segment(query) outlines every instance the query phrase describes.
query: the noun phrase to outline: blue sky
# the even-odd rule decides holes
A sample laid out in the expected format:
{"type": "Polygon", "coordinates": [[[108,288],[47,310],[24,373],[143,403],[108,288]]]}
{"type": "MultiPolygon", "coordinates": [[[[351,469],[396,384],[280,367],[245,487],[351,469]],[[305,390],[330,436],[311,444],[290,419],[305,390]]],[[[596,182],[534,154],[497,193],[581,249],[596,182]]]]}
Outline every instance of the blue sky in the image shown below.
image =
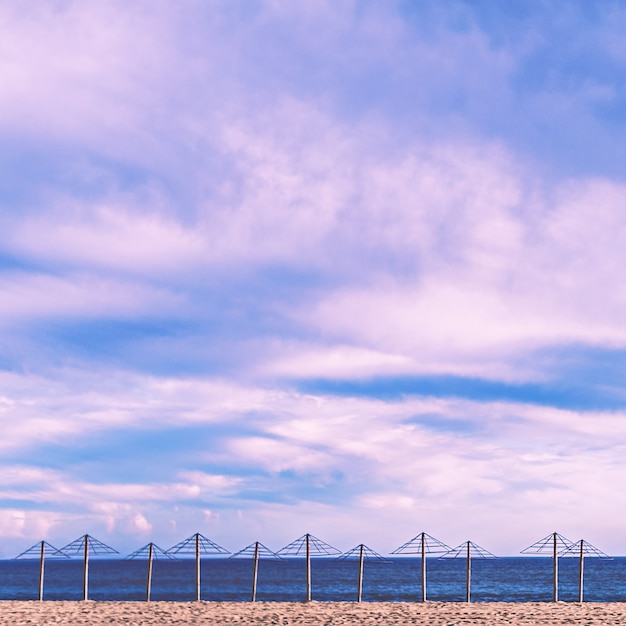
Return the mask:
{"type": "Polygon", "coordinates": [[[127,553],[151,539],[166,548],[198,530],[233,551],[257,539],[276,549],[307,531],[345,550],[361,540],[380,552],[390,551],[423,530],[454,546],[468,538],[498,554],[513,554],[554,529],[574,540],[583,537],[611,554],[626,554],[623,535],[626,434],[626,297],[622,276],[626,258],[626,86],[626,4],[619,2],[200,2],[55,2],[0,6],[0,414],[0,556],[12,556],[42,537],[60,546],[86,531],[127,553]]]}

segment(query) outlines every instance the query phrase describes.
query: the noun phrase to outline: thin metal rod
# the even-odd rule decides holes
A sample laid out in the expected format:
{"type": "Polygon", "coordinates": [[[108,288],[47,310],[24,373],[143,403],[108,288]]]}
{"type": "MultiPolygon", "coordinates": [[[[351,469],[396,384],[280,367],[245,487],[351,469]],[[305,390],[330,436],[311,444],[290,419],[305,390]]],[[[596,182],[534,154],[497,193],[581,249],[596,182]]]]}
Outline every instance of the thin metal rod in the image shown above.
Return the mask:
{"type": "Polygon", "coordinates": [[[201,598],[201,589],[200,576],[201,572],[200,567],[200,537],[198,532],[195,536],[196,568],[195,576],[196,578],[196,601],[200,602],[201,598]]]}
{"type": "Polygon", "coordinates": [[[44,580],[44,572],[45,550],[45,541],[41,540],[40,556],[39,579],[39,585],[38,600],[43,602],[44,580]]]}
{"type": "Polygon", "coordinates": [[[421,537],[421,572],[422,602],[426,602],[426,553],[425,538],[425,534],[426,533],[422,532],[421,537]]]}
{"type": "Polygon", "coordinates": [[[154,549],[152,541],[149,545],[148,562],[147,582],[146,593],[146,601],[150,603],[151,589],[152,580],[153,560],[153,553],[154,549]]]}
{"type": "Polygon", "coordinates": [[[556,531],[553,535],[553,601],[558,603],[558,540],[556,531]]]}
{"type": "Polygon", "coordinates": [[[466,601],[468,604],[471,600],[470,596],[471,580],[471,556],[470,547],[471,545],[469,540],[467,543],[466,566],[466,601]]]}
{"type": "Polygon", "coordinates": [[[307,532],[306,537],[306,590],[307,602],[311,602],[312,598],[311,587],[311,566],[310,543],[310,536],[307,532]]]}
{"type": "Polygon", "coordinates": [[[361,603],[362,599],[363,575],[364,561],[364,545],[360,544],[359,569],[358,583],[358,587],[357,602],[361,603]]]}
{"type": "Polygon", "coordinates": [[[583,603],[583,589],[584,567],[584,540],[581,540],[580,543],[579,568],[579,590],[578,599],[579,603],[583,603]]]}
{"type": "Polygon", "coordinates": [[[255,542],[254,561],[253,577],[252,588],[252,594],[251,601],[254,602],[256,601],[257,584],[258,574],[259,550],[259,542],[257,541],[255,542]]]}
{"type": "Polygon", "coordinates": [[[83,599],[85,602],[88,598],[88,577],[89,555],[89,538],[87,534],[84,537],[84,560],[83,583],[83,599]]]}

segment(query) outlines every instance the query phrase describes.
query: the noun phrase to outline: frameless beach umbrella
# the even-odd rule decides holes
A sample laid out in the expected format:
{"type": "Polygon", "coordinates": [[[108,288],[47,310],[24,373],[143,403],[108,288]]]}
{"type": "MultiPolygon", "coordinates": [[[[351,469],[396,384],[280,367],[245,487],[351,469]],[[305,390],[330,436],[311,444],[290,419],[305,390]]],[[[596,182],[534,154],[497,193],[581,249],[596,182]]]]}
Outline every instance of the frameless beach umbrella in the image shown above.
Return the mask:
{"type": "Polygon", "coordinates": [[[230,552],[206,537],[199,533],[195,534],[180,542],[166,551],[168,554],[180,556],[190,556],[195,555],[195,567],[196,601],[201,601],[201,586],[200,582],[201,566],[201,556],[213,556],[230,554],[230,552]]]}
{"type": "Polygon", "coordinates": [[[572,543],[571,541],[557,533],[554,532],[521,551],[520,554],[546,554],[551,553],[553,560],[553,601],[558,602],[558,557],[560,551],[569,547],[572,543]]]}
{"type": "Polygon", "coordinates": [[[147,560],[148,564],[147,574],[146,595],[146,601],[150,603],[152,581],[153,561],[156,560],[175,560],[175,557],[171,555],[152,542],[151,542],[137,550],[126,557],[127,560],[147,560]]]}
{"type": "Polygon", "coordinates": [[[360,544],[336,558],[339,560],[359,560],[359,569],[357,593],[357,602],[361,603],[362,597],[364,563],[366,560],[373,561],[378,561],[384,563],[390,564],[390,561],[364,544],[360,544]]]}
{"type": "Polygon", "coordinates": [[[306,601],[310,602],[312,598],[311,587],[311,556],[336,556],[341,554],[341,551],[326,543],[311,534],[307,533],[281,549],[276,553],[280,556],[289,557],[298,557],[304,554],[306,558],[306,601]]]}
{"type": "Polygon", "coordinates": [[[599,558],[607,560],[611,560],[612,558],[594,546],[582,539],[581,539],[561,551],[559,555],[563,557],[579,557],[579,573],[578,596],[578,602],[583,603],[584,557],[599,558]]]}
{"type": "Polygon", "coordinates": [[[497,557],[488,551],[470,541],[466,541],[438,558],[443,559],[447,559],[466,558],[466,602],[471,602],[471,562],[472,558],[487,559],[496,559],[497,557]]]}
{"type": "Polygon", "coordinates": [[[68,555],[43,540],[35,544],[15,557],[15,560],[38,559],[40,563],[39,568],[38,600],[43,601],[45,560],[46,558],[55,558],[70,559],[68,555]]]}
{"type": "Polygon", "coordinates": [[[427,597],[426,588],[426,558],[427,554],[441,554],[451,551],[450,546],[431,536],[424,532],[418,535],[398,548],[391,552],[391,554],[421,554],[421,590],[422,602],[426,602],[427,597]]]}
{"type": "Polygon", "coordinates": [[[69,556],[77,556],[83,553],[83,600],[88,600],[88,581],[89,559],[89,555],[98,556],[102,556],[115,554],[119,554],[118,551],[95,538],[86,534],[70,542],[60,550],[69,556]]]}
{"type": "Polygon", "coordinates": [[[253,572],[252,587],[251,602],[255,602],[256,598],[258,574],[258,566],[259,560],[265,559],[278,560],[283,560],[279,555],[268,548],[261,543],[257,541],[233,554],[230,558],[249,558],[253,559],[253,572]]]}

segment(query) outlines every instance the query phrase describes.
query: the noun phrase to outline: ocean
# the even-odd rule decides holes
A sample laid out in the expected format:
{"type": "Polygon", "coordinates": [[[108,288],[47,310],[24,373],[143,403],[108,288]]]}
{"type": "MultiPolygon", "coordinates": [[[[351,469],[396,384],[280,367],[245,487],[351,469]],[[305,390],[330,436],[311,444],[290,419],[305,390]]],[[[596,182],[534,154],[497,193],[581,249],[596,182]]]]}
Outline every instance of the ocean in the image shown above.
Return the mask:
{"type": "MultiPolygon", "coordinates": [[[[523,602],[550,601],[552,597],[552,559],[544,557],[503,557],[495,560],[472,559],[471,597],[474,602],[523,602]]],[[[148,561],[98,559],[91,556],[89,566],[89,599],[99,601],[145,601],[148,561]]],[[[421,598],[421,566],[419,558],[392,558],[389,563],[364,562],[363,601],[415,602],[421,598]]],[[[251,593],[253,568],[252,559],[202,558],[201,581],[202,599],[209,601],[249,601],[251,593]]],[[[257,601],[305,601],[306,573],[304,559],[288,559],[280,561],[260,560],[258,576],[257,601]]],[[[359,562],[314,558],[312,562],[312,599],[319,601],[356,601],[359,562]]],[[[584,600],[593,602],[626,601],[626,556],[610,560],[587,558],[584,563],[584,600]]],[[[178,561],[156,560],[153,564],[152,601],[193,601],[195,597],[195,564],[193,558],[178,561]]],[[[427,594],[430,601],[465,601],[465,559],[443,560],[428,558],[427,594]]],[[[39,561],[0,560],[0,600],[21,600],[38,599],[39,561]]],[[[82,600],[83,560],[46,561],[44,600],[82,600]]],[[[562,557],[559,561],[559,600],[578,601],[578,559],[562,557]]]]}

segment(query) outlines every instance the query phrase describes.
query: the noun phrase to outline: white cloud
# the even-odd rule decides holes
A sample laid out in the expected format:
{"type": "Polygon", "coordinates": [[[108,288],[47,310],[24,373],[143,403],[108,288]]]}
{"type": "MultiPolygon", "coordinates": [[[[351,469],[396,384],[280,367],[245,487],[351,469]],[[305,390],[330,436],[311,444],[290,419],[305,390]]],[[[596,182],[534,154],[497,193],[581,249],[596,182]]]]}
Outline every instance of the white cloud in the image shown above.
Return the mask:
{"type": "Polygon", "coordinates": [[[50,320],[85,318],[92,319],[111,316],[125,318],[140,315],[152,315],[156,309],[161,313],[176,310],[181,303],[180,296],[167,289],[129,281],[110,279],[88,274],[81,274],[61,277],[44,273],[5,272],[0,277],[0,292],[2,296],[2,307],[0,311],[0,323],[17,325],[43,318],[50,320]]]}
{"type": "MultiPolygon", "coordinates": [[[[0,134],[16,157],[2,202],[0,290],[1,360],[14,370],[0,373],[3,464],[0,493],[9,504],[0,517],[0,535],[7,537],[84,532],[87,524],[110,535],[191,532],[201,523],[238,538],[254,530],[284,543],[306,522],[339,542],[361,533],[384,543],[420,522],[454,535],[490,532],[496,548],[567,522],[575,537],[586,523],[618,541],[623,504],[611,494],[622,486],[624,413],[581,412],[516,404],[404,396],[389,400],[301,393],[291,387],[298,378],[367,378],[405,374],[447,374],[516,381],[560,376],[557,361],[527,364],[534,352],[561,346],[624,347],[623,211],[626,189],[593,161],[599,173],[563,182],[540,165],[554,126],[586,147],[599,147],[610,132],[593,125],[589,106],[609,106],[620,93],[604,80],[584,80],[574,88],[536,86],[518,95],[528,61],[549,38],[537,26],[507,42],[481,30],[470,9],[453,9],[466,28],[450,28],[448,10],[429,10],[412,21],[386,7],[360,8],[355,5],[272,3],[252,13],[232,11],[230,4],[109,3],[97,6],[62,1],[51,5],[1,7],[0,75],[0,134]],[[46,351],[47,334],[55,324],[114,319],[141,320],[176,319],[182,336],[132,337],[112,358],[133,363],[141,351],[144,371],[170,371],[161,377],[104,367],[94,349],[83,360],[61,339],[46,351]],[[92,457],[90,479],[83,457],[95,440],[145,433],[167,437],[171,429],[207,432],[207,447],[191,455],[175,439],[161,451],[164,477],[151,483],[121,453],[114,469],[127,468],[126,483],[114,477],[108,460],[92,457]],[[548,137],[519,153],[520,134],[544,128],[548,137]],[[63,471],[56,469],[55,454],[65,455],[63,471]],[[222,377],[185,374],[210,369],[222,377]]],[[[607,44],[619,61],[621,52],[612,29],[607,44]]],[[[539,55],[552,77],[559,61],[539,55]]]]}
{"type": "Polygon", "coordinates": [[[314,378],[320,376],[331,378],[356,378],[383,374],[388,375],[403,373],[414,367],[417,372],[418,366],[411,359],[404,355],[386,353],[349,346],[339,346],[327,348],[299,344],[294,346],[282,346],[278,349],[283,352],[283,356],[279,356],[274,362],[265,362],[259,369],[259,375],[282,376],[297,378],[314,378]]]}
{"type": "MultiPolygon", "coordinates": [[[[304,516],[333,542],[345,541],[359,533],[391,549],[418,523],[434,534],[445,534],[461,541],[465,532],[497,551],[513,552],[516,545],[560,524],[565,534],[583,534],[585,522],[607,534],[607,543],[620,543],[613,526],[596,521],[600,511],[606,520],[625,514],[620,500],[610,496],[622,483],[622,460],[626,444],[626,421],[623,412],[582,412],[515,403],[410,397],[386,400],[306,394],[224,384],[220,381],[136,379],[117,374],[132,385],[116,387],[115,376],[93,375],[88,394],[40,397],[33,412],[39,422],[24,421],[24,434],[9,427],[12,422],[23,423],[11,407],[20,400],[9,395],[5,453],[30,456],[30,462],[19,464],[4,463],[0,478],[0,496],[16,514],[7,516],[0,531],[7,537],[42,535],[63,541],[69,534],[102,533],[111,538],[154,533],[159,542],[176,542],[173,521],[179,534],[194,532],[193,524],[201,524],[205,509],[214,512],[214,531],[229,543],[249,543],[248,532],[263,532],[277,544],[302,529],[304,516]],[[110,461],[92,455],[86,476],[82,450],[89,450],[89,441],[121,428],[131,437],[137,429],[182,429],[204,427],[211,447],[183,458],[177,448],[160,450],[161,464],[170,469],[153,483],[129,459],[117,458],[116,465],[126,481],[107,479],[105,467],[110,461]],[[65,447],[65,470],[46,467],[62,434],[65,447]],[[123,418],[110,420],[93,407],[95,402],[124,408],[123,418]],[[343,529],[333,526],[332,519],[356,519],[343,529]],[[282,523],[271,526],[278,512],[283,511],[282,523]],[[489,541],[484,541],[485,524],[490,525],[489,541]],[[522,528],[517,521],[521,515],[527,522],[522,528]],[[150,397],[151,409],[140,399],[150,397]],[[97,415],[91,422],[83,416],[97,415]]],[[[35,398],[32,388],[45,389],[41,379],[20,380],[19,395],[35,398]]]]}
{"type": "Polygon", "coordinates": [[[58,513],[45,510],[25,510],[17,508],[3,507],[0,511],[0,536],[11,540],[11,544],[15,549],[13,554],[6,544],[2,550],[3,556],[16,556],[19,550],[23,550],[28,547],[27,542],[33,542],[44,537],[48,537],[51,530],[58,522],[58,513]],[[18,543],[18,539],[23,540],[18,543]]]}
{"type": "Polygon", "coordinates": [[[126,274],[159,274],[183,271],[201,262],[206,253],[206,245],[198,232],[184,226],[178,222],[154,213],[150,214],[136,207],[126,208],[113,198],[108,206],[82,206],[79,211],[68,208],[47,211],[45,215],[17,220],[5,225],[11,236],[6,243],[6,248],[35,259],[50,260],[58,264],[113,270],[126,274]]]}
{"type": "MultiPolygon", "coordinates": [[[[211,475],[200,472],[182,472],[169,483],[97,483],[86,481],[72,471],[63,471],[31,466],[5,466],[0,486],[1,498],[9,500],[27,499],[31,503],[39,506],[70,507],[75,510],[79,509],[92,518],[105,514],[110,531],[120,522],[140,530],[140,526],[147,526],[139,518],[144,516],[137,511],[137,507],[158,504],[168,504],[182,500],[192,500],[217,499],[221,496],[235,491],[242,479],[217,475],[211,475]]],[[[20,514],[17,519],[23,521],[24,515],[20,514]]],[[[48,526],[53,523],[48,519],[48,526]]]]}
{"type": "Polygon", "coordinates": [[[138,6],[131,10],[117,3],[87,7],[71,1],[25,9],[5,4],[0,14],[7,33],[0,46],[4,79],[0,93],[4,113],[0,125],[4,130],[19,131],[23,135],[67,145],[81,143],[95,147],[110,157],[141,161],[164,155],[150,125],[164,115],[163,106],[168,87],[179,71],[170,62],[174,32],[167,26],[168,18],[176,17],[162,3],[158,11],[143,10],[138,6]]]}
{"type": "MultiPolygon", "coordinates": [[[[426,233],[435,237],[441,230],[449,238],[430,243],[425,234],[412,242],[421,253],[421,270],[417,275],[395,278],[382,275],[365,285],[349,285],[321,294],[315,304],[307,302],[294,317],[338,344],[353,344],[355,353],[397,356],[396,369],[446,372],[509,377],[515,360],[540,349],[562,345],[585,344],[610,348],[626,345],[622,322],[626,300],[620,286],[619,261],[623,256],[623,229],[619,218],[626,191],[620,184],[591,180],[558,189],[553,207],[543,200],[544,208],[529,220],[519,213],[514,202],[492,203],[486,212],[481,201],[474,207],[467,201],[461,214],[442,218],[441,211],[426,212],[426,233]]],[[[334,356],[344,348],[332,346],[322,352],[325,357],[311,360],[303,375],[335,375],[334,356]]],[[[296,373],[308,354],[289,357],[296,373]]],[[[345,358],[346,375],[359,375],[357,369],[345,358]]],[[[379,358],[378,373],[388,373],[388,360],[379,358]]],[[[524,379],[529,373],[521,371],[517,376],[524,379]]],[[[363,375],[371,375],[371,369],[364,368],[363,375]]],[[[453,205],[454,194],[445,199],[453,205]]],[[[276,365],[282,372],[289,367],[276,365]]]]}

